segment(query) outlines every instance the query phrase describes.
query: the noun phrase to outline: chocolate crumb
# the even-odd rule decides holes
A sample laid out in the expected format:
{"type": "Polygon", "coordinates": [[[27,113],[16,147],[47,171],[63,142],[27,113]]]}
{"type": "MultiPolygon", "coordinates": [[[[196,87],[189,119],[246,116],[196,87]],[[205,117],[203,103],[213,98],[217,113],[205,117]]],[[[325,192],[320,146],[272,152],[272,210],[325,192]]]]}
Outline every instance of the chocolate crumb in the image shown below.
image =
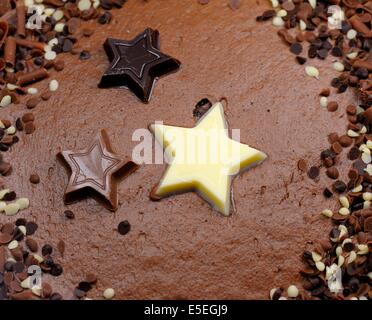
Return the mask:
{"type": "Polygon", "coordinates": [[[118,231],[121,235],[125,235],[130,232],[131,227],[128,221],[126,220],[121,222],[120,222],[118,226],[118,231]]]}
{"type": "Polygon", "coordinates": [[[308,174],[309,178],[314,180],[315,179],[319,176],[320,171],[318,167],[314,166],[313,166],[309,169],[308,174]]]}
{"type": "Polygon", "coordinates": [[[35,173],[31,174],[29,179],[32,184],[38,184],[40,181],[39,175],[35,173]]]}

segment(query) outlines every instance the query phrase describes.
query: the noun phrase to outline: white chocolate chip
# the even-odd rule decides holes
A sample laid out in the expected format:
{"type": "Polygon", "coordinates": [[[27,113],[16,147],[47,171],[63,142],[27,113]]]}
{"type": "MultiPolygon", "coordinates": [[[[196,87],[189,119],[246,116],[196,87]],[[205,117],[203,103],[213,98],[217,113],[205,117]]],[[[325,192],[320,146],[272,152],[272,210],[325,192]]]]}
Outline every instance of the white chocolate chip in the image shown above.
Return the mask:
{"type": "Polygon", "coordinates": [[[355,260],[357,256],[355,252],[356,251],[351,251],[350,253],[347,261],[348,263],[349,264],[355,261],[355,260]]]}
{"type": "Polygon", "coordinates": [[[345,259],[341,254],[338,258],[338,266],[340,267],[344,264],[345,260],[345,259]]]}
{"type": "Polygon", "coordinates": [[[313,77],[317,79],[319,79],[319,73],[318,69],[312,66],[306,66],[305,71],[308,76],[313,77]]]}
{"type": "Polygon", "coordinates": [[[7,89],[11,91],[13,91],[19,87],[13,84],[9,83],[7,85],[7,89]]]}
{"type": "Polygon", "coordinates": [[[1,201],[0,202],[0,212],[4,211],[5,208],[7,204],[5,203],[7,202],[1,201]]]}
{"type": "Polygon", "coordinates": [[[321,214],[326,217],[331,218],[333,216],[333,212],[331,210],[327,209],[326,209],[322,211],[321,214]]]}
{"type": "Polygon", "coordinates": [[[80,0],[78,3],[78,9],[81,11],[89,10],[91,8],[91,4],[90,0],[80,0]]]}
{"type": "Polygon", "coordinates": [[[14,126],[10,126],[10,127],[6,129],[6,133],[9,135],[14,135],[16,132],[16,128],[14,126]]]}
{"type": "Polygon", "coordinates": [[[328,98],[323,96],[321,97],[320,98],[320,105],[323,107],[327,107],[328,103],[328,98]]]}
{"type": "Polygon", "coordinates": [[[355,39],[355,38],[357,35],[357,31],[353,29],[350,29],[347,33],[346,35],[349,40],[355,39]]]}
{"type": "Polygon", "coordinates": [[[364,134],[367,133],[367,130],[366,126],[362,126],[361,131],[360,129],[360,133],[364,134]]]}
{"type": "Polygon", "coordinates": [[[42,292],[42,288],[39,286],[36,285],[32,287],[31,290],[33,294],[40,297],[42,292]]]}
{"type": "Polygon", "coordinates": [[[65,24],[63,23],[57,23],[54,28],[55,31],[58,32],[63,32],[63,31],[65,24]]]}
{"type": "Polygon", "coordinates": [[[12,101],[11,102],[11,97],[10,95],[6,95],[1,99],[0,103],[0,107],[6,107],[10,105],[12,101]]]}
{"type": "Polygon", "coordinates": [[[357,193],[361,192],[363,190],[363,186],[359,184],[359,185],[352,189],[352,192],[357,193]]]}
{"type": "Polygon", "coordinates": [[[110,300],[115,296],[115,292],[114,289],[110,288],[106,288],[108,289],[105,289],[103,293],[103,297],[108,300],[110,300]]]}
{"type": "Polygon", "coordinates": [[[315,9],[317,4],[317,0],[309,0],[309,3],[313,9],[315,9]]]}
{"type": "Polygon", "coordinates": [[[64,14],[64,12],[62,10],[58,9],[53,13],[53,18],[57,21],[61,20],[63,18],[64,14]]]}
{"type": "Polygon", "coordinates": [[[334,62],[333,65],[334,70],[338,71],[339,72],[343,72],[344,70],[344,65],[340,62],[334,62]]]}
{"type": "Polygon", "coordinates": [[[49,84],[49,90],[53,92],[58,90],[59,84],[57,80],[51,80],[51,82],[49,84]]]}
{"type": "Polygon", "coordinates": [[[325,270],[325,264],[323,262],[319,261],[315,263],[317,269],[322,272],[325,270]]]}
{"type": "Polygon", "coordinates": [[[56,38],[51,39],[48,43],[48,47],[50,47],[50,50],[44,50],[47,51],[51,51],[51,47],[52,49],[54,45],[58,45],[58,39],[56,38]]]}
{"type": "Polygon", "coordinates": [[[283,9],[282,9],[277,12],[277,16],[282,17],[288,16],[287,15],[287,11],[283,9]]]}
{"type": "Polygon", "coordinates": [[[358,52],[356,51],[352,52],[347,54],[347,58],[352,60],[356,58],[357,58],[358,54],[358,52]]]}
{"type": "Polygon", "coordinates": [[[20,209],[19,205],[16,203],[10,203],[9,205],[8,203],[4,210],[5,214],[8,215],[14,215],[18,213],[20,209]]]}
{"type": "Polygon", "coordinates": [[[315,262],[321,261],[322,258],[321,255],[320,255],[314,251],[312,253],[312,258],[314,261],[315,262]]]}
{"type": "Polygon", "coordinates": [[[339,214],[343,215],[344,216],[349,215],[350,213],[349,209],[344,207],[343,207],[339,209],[339,214]]]}
{"type": "Polygon", "coordinates": [[[48,17],[52,16],[56,10],[53,8],[47,8],[44,10],[44,14],[48,17]]]}
{"type": "Polygon", "coordinates": [[[370,164],[368,164],[366,168],[363,170],[365,171],[370,175],[372,176],[372,165],[370,164]]]}
{"type": "Polygon", "coordinates": [[[21,285],[21,287],[25,289],[29,289],[31,286],[31,281],[30,277],[28,277],[22,281],[20,285],[21,285]]]}
{"type": "Polygon", "coordinates": [[[16,249],[18,246],[18,241],[16,240],[11,241],[8,245],[8,249],[11,250],[16,249]]]}
{"type": "Polygon", "coordinates": [[[341,225],[343,224],[339,225],[338,229],[340,232],[339,239],[343,238],[344,236],[348,234],[348,231],[346,227],[344,226],[346,225],[341,225]]]}
{"type": "Polygon", "coordinates": [[[364,163],[367,164],[371,163],[371,161],[372,159],[370,154],[363,152],[361,158],[364,163]]]}
{"type": "Polygon", "coordinates": [[[287,290],[287,293],[288,297],[292,298],[296,298],[298,296],[299,292],[298,288],[294,285],[290,285],[287,290]]]}
{"type": "Polygon", "coordinates": [[[36,88],[28,88],[27,90],[28,94],[34,95],[38,93],[38,89],[36,88]]]}
{"type": "Polygon", "coordinates": [[[44,260],[42,257],[36,254],[34,254],[33,257],[40,263],[42,263],[44,260]]]}
{"type": "Polygon", "coordinates": [[[20,198],[18,199],[17,199],[15,203],[19,205],[20,210],[23,210],[29,207],[29,199],[27,198],[20,198]]]}
{"type": "Polygon", "coordinates": [[[343,207],[348,208],[349,208],[350,205],[349,202],[348,198],[345,196],[340,196],[339,199],[340,202],[343,207]]]}
{"type": "Polygon", "coordinates": [[[358,254],[361,255],[365,255],[369,253],[369,250],[368,245],[364,244],[358,244],[357,246],[358,250],[358,254]]]}
{"type": "Polygon", "coordinates": [[[21,225],[17,227],[19,228],[18,229],[25,235],[26,235],[27,231],[26,232],[26,227],[22,225],[21,225]]]}
{"type": "Polygon", "coordinates": [[[343,251],[341,246],[338,246],[336,249],[336,255],[339,256],[341,255],[343,251]]]}
{"type": "Polygon", "coordinates": [[[302,20],[300,20],[299,27],[301,31],[305,31],[307,27],[307,24],[302,20]]]}
{"type": "Polygon", "coordinates": [[[56,52],[52,51],[47,51],[44,56],[46,60],[53,60],[55,59],[57,55],[56,52]]]}
{"type": "Polygon", "coordinates": [[[371,201],[372,199],[372,193],[370,192],[364,192],[362,196],[363,198],[363,200],[367,201],[371,201]]]}
{"type": "Polygon", "coordinates": [[[273,8],[276,8],[280,5],[279,4],[278,0],[271,0],[271,3],[273,8]]]}
{"type": "Polygon", "coordinates": [[[275,16],[272,21],[272,24],[275,26],[282,26],[284,25],[284,21],[281,17],[277,16],[275,16]]]}
{"type": "Polygon", "coordinates": [[[359,133],[358,133],[351,129],[350,128],[347,132],[347,135],[350,137],[354,138],[359,136],[359,133]]]}
{"type": "Polygon", "coordinates": [[[367,209],[370,208],[371,204],[371,201],[364,201],[363,204],[363,209],[367,209]]]}

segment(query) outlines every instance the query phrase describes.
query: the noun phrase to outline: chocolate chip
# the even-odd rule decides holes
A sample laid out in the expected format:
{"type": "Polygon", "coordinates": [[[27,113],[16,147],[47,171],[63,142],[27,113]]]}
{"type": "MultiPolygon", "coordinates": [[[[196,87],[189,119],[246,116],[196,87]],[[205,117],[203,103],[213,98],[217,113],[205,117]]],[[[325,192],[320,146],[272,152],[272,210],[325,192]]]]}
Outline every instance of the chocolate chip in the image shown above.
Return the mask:
{"type": "Polygon", "coordinates": [[[112,18],[112,14],[110,12],[106,11],[101,15],[100,15],[97,21],[98,21],[98,23],[102,24],[106,24],[110,22],[112,18]]]}
{"type": "Polygon", "coordinates": [[[36,231],[38,229],[38,225],[34,222],[27,222],[26,227],[26,235],[33,235],[36,231]]]}
{"type": "Polygon", "coordinates": [[[33,252],[37,252],[38,250],[38,243],[33,239],[29,237],[27,237],[25,243],[26,241],[26,244],[32,253],[33,252]]]}
{"type": "Polygon", "coordinates": [[[357,110],[355,105],[348,105],[346,109],[347,114],[351,115],[355,115],[357,110]]]}
{"type": "Polygon", "coordinates": [[[15,200],[17,196],[15,192],[13,191],[7,193],[3,196],[3,200],[6,201],[11,201],[15,200]]]}
{"type": "Polygon", "coordinates": [[[334,101],[330,101],[332,102],[329,102],[327,106],[327,110],[330,112],[335,112],[338,108],[338,103],[334,101]]]}
{"type": "Polygon", "coordinates": [[[359,158],[360,156],[360,151],[358,147],[355,146],[351,148],[348,153],[348,159],[351,160],[355,160],[359,158]]]}
{"type": "Polygon", "coordinates": [[[128,221],[126,220],[121,222],[120,222],[118,226],[118,231],[121,235],[125,235],[130,231],[131,227],[128,221]]]}
{"type": "Polygon", "coordinates": [[[352,180],[357,180],[357,179],[359,176],[358,171],[354,169],[350,169],[348,173],[348,177],[352,180]]]}
{"type": "Polygon", "coordinates": [[[353,142],[352,138],[346,135],[344,135],[339,138],[339,143],[340,143],[342,147],[349,147],[353,142]]]}
{"type": "Polygon", "coordinates": [[[18,218],[15,223],[16,226],[25,226],[27,222],[26,219],[22,218],[18,218]]]}
{"type": "Polygon", "coordinates": [[[347,185],[342,181],[338,180],[333,183],[333,187],[335,191],[336,192],[340,194],[345,192],[347,188],[347,185]]]}
{"type": "Polygon", "coordinates": [[[36,129],[34,123],[32,122],[27,122],[24,127],[26,135],[27,134],[32,134],[35,130],[36,129]]]}
{"type": "Polygon", "coordinates": [[[34,173],[35,174],[31,174],[29,180],[32,184],[38,184],[40,182],[40,178],[39,178],[38,174],[34,173]]]}
{"type": "Polygon", "coordinates": [[[326,187],[323,191],[323,194],[325,198],[331,198],[333,195],[333,193],[327,188],[326,187]]]}
{"type": "MultiPolygon", "coordinates": [[[[338,142],[339,138],[338,134],[334,132],[332,134],[331,132],[328,136],[328,141],[332,144],[336,142],[338,142]]],[[[333,150],[334,152],[336,151],[334,150],[333,150]]]]}
{"type": "Polygon", "coordinates": [[[66,218],[70,219],[74,219],[75,217],[74,213],[70,210],[66,210],[65,212],[64,210],[64,214],[66,218]]]}
{"type": "Polygon", "coordinates": [[[339,172],[336,167],[331,167],[326,170],[326,172],[327,176],[332,179],[337,179],[339,176],[339,172]]]}
{"type": "Polygon", "coordinates": [[[297,164],[297,166],[300,171],[305,172],[307,171],[307,164],[306,160],[302,159],[300,159],[297,164]]]}
{"type": "Polygon", "coordinates": [[[63,269],[61,265],[58,264],[54,264],[51,269],[50,274],[56,277],[59,276],[63,273],[63,269]]]}
{"type": "Polygon", "coordinates": [[[33,98],[28,99],[26,103],[26,106],[28,109],[32,109],[36,107],[39,102],[39,99],[37,97],[33,97],[33,98]]]}
{"type": "Polygon", "coordinates": [[[90,290],[91,290],[92,287],[90,283],[86,281],[81,281],[83,282],[80,282],[77,288],[82,291],[87,292],[90,290]]]}
{"type": "Polygon", "coordinates": [[[47,244],[43,246],[42,249],[42,254],[43,256],[47,256],[52,254],[53,250],[52,246],[48,244],[47,244]]]}
{"type": "Polygon", "coordinates": [[[303,57],[299,56],[296,56],[296,60],[298,64],[302,65],[306,63],[307,59],[303,57]]]}
{"type": "Polygon", "coordinates": [[[207,98],[202,98],[195,106],[193,112],[193,116],[197,118],[201,118],[211,107],[212,106],[212,102],[207,98]]]}
{"type": "Polygon", "coordinates": [[[79,58],[81,60],[86,60],[90,59],[91,55],[90,52],[89,52],[85,50],[81,51],[79,58]]]}
{"type": "Polygon", "coordinates": [[[296,55],[300,55],[302,51],[302,49],[303,49],[301,44],[299,43],[293,43],[290,47],[290,52],[296,55]]]}
{"type": "Polygon", "coordinates": [[[331,148],[331,150],[335,152],[336,154],[340,154],[341,153],[343,149],[341,144],[340,143],[336,141],[337,142],[332,143],[331,148]]]}
{"type": "Polygon", "coordinates": [[[351,252],[353,249],[354,251],[355,245],[351,242],[346,242],[343,246],[344,251],[349,252],[351,252]]]}

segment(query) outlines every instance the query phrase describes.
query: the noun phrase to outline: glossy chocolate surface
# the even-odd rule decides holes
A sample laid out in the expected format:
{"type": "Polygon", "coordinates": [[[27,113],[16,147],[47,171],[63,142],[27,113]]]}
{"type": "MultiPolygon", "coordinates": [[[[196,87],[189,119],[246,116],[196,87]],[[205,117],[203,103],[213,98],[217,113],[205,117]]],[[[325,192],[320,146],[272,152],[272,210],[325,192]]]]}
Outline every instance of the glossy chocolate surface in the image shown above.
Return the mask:
{"type": "Polygon", "coordinates": [[[153,87],[157,78],[178,69],[181,66],[179,61],[164,54],[160,50],[159,35],[159,31],[148,28],[145,31],[130,41],[121,40],[109,38],[104,42],[104,48],[111,64],[109,68],[104,74],[98,86],[102,88],[107,87],[121,86],[128,87],[138,98],[144,102],[148,102],[151,97],[153,87]]]}
{"type": "Polygon", "coordinates": [[[64,159],[71,171],[69,181],[65,192],[64,199],[65,203],[69,204],[87,196],[87,195],[98,196],[103,199],[107,208],[114,211],[118,208],[117,189],[117,185],[118,181],[116,176],[123,168],[126,174],[127,174],[137,169],[137,165],[131,161],[122,160],[112,149],[109,140],[109,138],[105,130],[101,130],[97,135],[92,144],[87,148],[83,150],[75,151],[70,150],[61,152],[59,155],[64,159]],[[91,193],[93,190],[95,193],[91,193]]]}

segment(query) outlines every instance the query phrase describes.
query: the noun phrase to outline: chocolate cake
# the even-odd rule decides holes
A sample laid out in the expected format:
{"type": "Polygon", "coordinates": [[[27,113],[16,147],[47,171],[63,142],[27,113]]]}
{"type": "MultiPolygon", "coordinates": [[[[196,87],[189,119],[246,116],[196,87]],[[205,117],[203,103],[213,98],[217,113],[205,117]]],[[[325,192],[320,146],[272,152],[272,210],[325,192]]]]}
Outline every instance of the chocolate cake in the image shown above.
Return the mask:
{"type": "MultiPolygon", "coordinates": [[[[147,1],[137,0],[2,0],[0,4],[0,183],[0,299],[270,299],[372,299],[372,265],[372,178],[371,149],[372,97],[372,2],[363,0],[240,0],[147,1]],[[171,163],[138,163],[132,154],[141,141],[136,132],[156,133],[154,123],[161,121],[167,126],[194,129],[218,109],[227,129],[240,129],[240,143],[260,151],[261,158],[249,163],[260,164],[250,170],[238,173],[228,189],[226,212],[213,205],[218,184],[208,190],[208,194],[189,192],[197,189],[195,184],[170,189],[174,195],[159,191],[171,163]],[[338,271],[342,276],[330,283],[338,271]]],[[[151,154],[156,153],[155,140],[151,138],[151,154]]]]}

